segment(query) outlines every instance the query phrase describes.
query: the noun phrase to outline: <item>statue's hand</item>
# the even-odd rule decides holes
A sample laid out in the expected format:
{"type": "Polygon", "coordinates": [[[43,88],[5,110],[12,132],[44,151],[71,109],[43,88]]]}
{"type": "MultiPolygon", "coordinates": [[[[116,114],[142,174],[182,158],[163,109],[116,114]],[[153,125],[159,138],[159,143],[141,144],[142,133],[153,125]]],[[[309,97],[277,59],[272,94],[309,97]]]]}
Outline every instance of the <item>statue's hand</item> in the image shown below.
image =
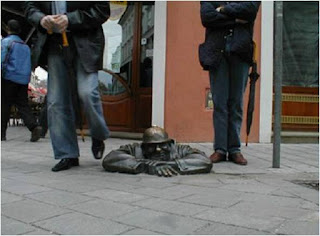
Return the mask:
{"type": "Polygon", "coordinates": [[[156,169],[158,176],[171,177],[175,175],[178,175],[178,172],[172,168],[172,167],[168,165],[163,165],[165,166],[160,166],[156,167],[156,169]]]}
{"type": "Polygon", "coordinates": [[[167,177],[171,177],[179,174],[174,168],[169,165],[160,163],[156,161],[151,161],[147,163],[148,165],[148,174],[162,176],[167,177]]]}

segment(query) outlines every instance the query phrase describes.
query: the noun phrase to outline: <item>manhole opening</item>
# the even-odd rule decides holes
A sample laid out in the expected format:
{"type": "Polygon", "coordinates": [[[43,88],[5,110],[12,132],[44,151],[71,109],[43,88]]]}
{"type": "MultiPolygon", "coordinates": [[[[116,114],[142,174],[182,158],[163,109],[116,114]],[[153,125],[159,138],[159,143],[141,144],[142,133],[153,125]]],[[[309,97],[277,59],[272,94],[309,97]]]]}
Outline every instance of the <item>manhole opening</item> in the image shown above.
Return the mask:
{"type": "Polygon", "coordinates": [[[319,181],[307,181],[295,180],[297,181],[292,181],[293,183],[304,186],[305,187],[311,188],[315,190],[319,191],[319,181]]]}

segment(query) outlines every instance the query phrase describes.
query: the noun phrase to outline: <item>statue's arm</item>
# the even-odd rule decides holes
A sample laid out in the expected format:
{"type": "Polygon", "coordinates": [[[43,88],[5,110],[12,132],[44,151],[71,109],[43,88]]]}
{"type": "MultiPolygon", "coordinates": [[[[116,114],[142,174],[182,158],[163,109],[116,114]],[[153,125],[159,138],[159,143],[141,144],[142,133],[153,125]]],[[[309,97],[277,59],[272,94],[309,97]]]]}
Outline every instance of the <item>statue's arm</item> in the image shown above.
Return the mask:
{"type": "Polygon", "coordinates": [[[179,169],[179,173],[182,174],[193,174],[204,173],[208,173],[211,171],[212,167],[212,163],[208,157],[202,152],[196,149],[194,149],[189,146],[185,145],[181,145],[178,149],[178,152],[180,157],[176,159],[179,169]]]}
{"type": "Polygon", "coordinates": [[[114,172],[118,172],[125,173],[136,174],[145,172],[146,167],[145,166],[144,161],[136,158],[136,157],[125,152],[120,150],[116,150],[112,151],[104,157],[102,164],[104,169],[107,171],[114,172]]]}

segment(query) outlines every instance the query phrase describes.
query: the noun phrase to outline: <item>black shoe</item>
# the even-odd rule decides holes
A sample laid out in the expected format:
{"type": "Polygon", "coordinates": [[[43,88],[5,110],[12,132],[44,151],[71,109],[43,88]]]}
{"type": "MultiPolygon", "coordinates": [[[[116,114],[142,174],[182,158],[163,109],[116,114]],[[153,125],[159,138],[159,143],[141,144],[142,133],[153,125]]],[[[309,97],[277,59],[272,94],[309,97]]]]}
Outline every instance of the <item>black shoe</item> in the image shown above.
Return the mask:
{"type": "Polygon", "coordinates": [[[92,138],[92,152],[95,159],[101,159],[103,156],[104,151],[105,147],[103,140],[98,140],[94,138],[92,138]]]}
{"type": "Polygon", "coordinates": [[[42,128],[41,126],[38,126],[36,127],[32,130],[31,137],[30,141],[33,142],[35,142],[39,140],[41,136],[42,128]]]}
{"type": "Polygon", "coordinates": [[[1,141],[6,141],[6,137],[5,136],[1,136],[1,141]]]}
{"type": "Polygon", "coordinates": [[[77,158],[63,158],[65,159],[61,159],[61,161],[55,165],[52,169],[53,172],[56,172],[69,169],[70,168],[73,166],[79,166],[79,159],[77,158]]]}
{"type": "Polygon", "coordinates": [[[47,129],[42,128],[42,130],[40,136],[41,138],[45,138],[47,131],[47,129]]]}

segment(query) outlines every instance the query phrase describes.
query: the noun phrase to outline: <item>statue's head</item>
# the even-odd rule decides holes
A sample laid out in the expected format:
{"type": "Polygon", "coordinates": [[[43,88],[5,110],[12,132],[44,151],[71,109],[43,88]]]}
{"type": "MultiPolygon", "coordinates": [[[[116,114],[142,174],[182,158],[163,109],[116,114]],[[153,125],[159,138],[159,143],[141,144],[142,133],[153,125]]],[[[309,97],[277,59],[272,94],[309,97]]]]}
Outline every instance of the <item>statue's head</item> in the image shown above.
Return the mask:
{"type": "Polygon", "coordinates": [[[163,129],[157,126],[152,126],[152,127],[145,130],[143,137],[143,141],[141,146],[144,155],[147,159],[158,160],[168,161],[170,158],[170,154],[172,146],[174,142],[174,140],[169,138],[167,132],[163,129]]]}

